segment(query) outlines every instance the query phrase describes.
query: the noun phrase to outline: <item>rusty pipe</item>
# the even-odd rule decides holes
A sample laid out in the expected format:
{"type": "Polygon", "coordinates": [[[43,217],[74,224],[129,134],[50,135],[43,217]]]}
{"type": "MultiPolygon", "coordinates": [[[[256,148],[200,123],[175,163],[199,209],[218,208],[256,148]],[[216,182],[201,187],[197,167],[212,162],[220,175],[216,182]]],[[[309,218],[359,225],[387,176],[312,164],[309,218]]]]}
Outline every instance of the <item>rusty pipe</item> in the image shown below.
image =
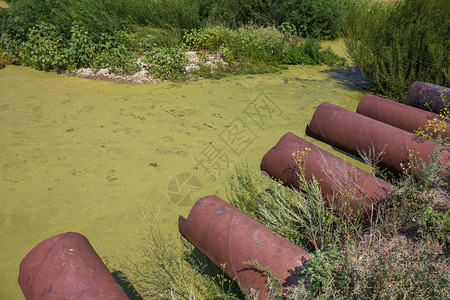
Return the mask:
{"type": "Polygon", "coordinates": [[[413,133],[420,128],[424,132],[430,135],[431,137],[436,138],[440,135],[443,138],[450,138],[449,129],[450,131],[450,119],[441,116],[437,114],[414,107],[396,102],[380,97],[369,94],[366,94],[361,100],[358,105],[356,112],[371,118],[393,126],[413,133]]]}
{"type": "Polygon", "coordinates": [[[450,88],[440,86],[425,82],[415,81],[408,92],[405,103],[408,105],[439,114],[441,113],[445,106],[444,100],[446,102],[448,107],[450,99],[450,88]]]}
{"type": "Polygon", "coordinates": [[[260,291],[259,299],[269,299],[269,294],[266,285],[266,278],[261,271],[244,263],[256,260],[262,267],[269,267],[282,281],[284,287],[297,284],[299,279],[298,271],[303,268],[310,257],[306,251],[280,236],[270,229],[220,198],[215,196],[207,196],[197,201],[192,208],[187,219],[180,216],[178,223],[180,233],[213,262],[218,267],[224,266],[224,272],[233,279],[237,280],[242,287],[248,290],[252,288],[260,291]]]}
{"type": "Polygon", "coordinates": [[[29,252],[21,262],[18,281],[26,300],[49,299],[129,299],[121,287],[116,281],[88,241],[83,235],[73,232],[68,232],[51,237],[41,242],[29,252]]]}
{"type": "Polygon", "coordinates": [[[446,167],[450,161],[450,147],[444,146],[439,147],[437,143],[416,135],[370,118],[344,109],[328,103],[322,103],[316,110],[312,119],[306,129],[306,134],[338,148],[353,154],[358,154],[358,152],[373,153],[379,154],[380,165],[397,172],[402,172],[402,168],[407,165],[411,157],[429,164],[432,154],[439,148],[441,156],[441,163],[446,167]]]}
{"type": "Polygon", "coordinates": [[[371,215],[372,210],[394,190],[393,186],[334,155],[291,133],[287,133],[280,139],[276,145],[265,154],[261,162],[261,170],[265,171],[271,176],[281,180],[288,186],[299,188],[298,173],[303,172],[306,180],[310,182],[314,179],[317,181],[321,189],[322,194],[325,199],[330,199],[334,196],[334,202],[342,201],[346,201],[352,212],[356,213],[363,203],[363,209],[367,216],[371,215]]]}

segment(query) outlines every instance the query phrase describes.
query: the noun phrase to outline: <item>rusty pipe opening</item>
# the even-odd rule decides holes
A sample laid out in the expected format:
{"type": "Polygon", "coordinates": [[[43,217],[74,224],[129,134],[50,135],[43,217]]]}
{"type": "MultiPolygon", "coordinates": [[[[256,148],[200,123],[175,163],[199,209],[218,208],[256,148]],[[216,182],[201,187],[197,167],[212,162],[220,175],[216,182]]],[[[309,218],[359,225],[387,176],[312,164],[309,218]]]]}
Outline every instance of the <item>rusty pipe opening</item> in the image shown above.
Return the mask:
{"type": "Polygon", "coordinates": [[[307,252],[279,235],[267,227],[220,198],[215,196],[207,196],[197,201],[192,208],[187,219],[180,216],[178,223],[180,233],[213,262],[217,266],[223,269],[226,274],[235,280],[246,290],[260,290],[259,299],[269,299],[266,277],[261,271],[245,263],[256,261],[263,267],[269,267],[273,273],[280,278],[284,286],[297,285],[299,278],[299,270],[305,267],[310,257],[307,252]]]}
{"type": "Polygon", "coordinates": [[[18,281],[26,300],[51,299],[129,299],[122,288],[116,281],[90,244],[86,237],[78,233],[72,232],[68,232],[51,237],[41,242],[29,252],[21,262],[18,281]]]}

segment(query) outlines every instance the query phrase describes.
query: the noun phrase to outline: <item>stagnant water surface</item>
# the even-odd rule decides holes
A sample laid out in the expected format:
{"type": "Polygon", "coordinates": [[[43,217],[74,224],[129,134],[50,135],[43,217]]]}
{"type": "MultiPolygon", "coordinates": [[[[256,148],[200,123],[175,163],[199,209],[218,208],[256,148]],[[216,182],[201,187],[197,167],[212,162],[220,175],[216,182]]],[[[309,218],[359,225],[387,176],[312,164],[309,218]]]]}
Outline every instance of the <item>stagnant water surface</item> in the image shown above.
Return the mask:
{"type": "MultiPolygon", "coordinates": [[[[222,80],[207,80],[194,82],[139,85],[122,85],[36,71],[26,67],[8,66],[0,72],[0,229],[0,299],[23,299],[17,280],[20,261],[39,242],[54,235],[69,231],[80,232],[86,236],[102,259],[107,260],[109,267],[116,267],[126,262],[124,257],[133,258],[133,249],[138,246],[139,236],[145,229],[145,215],[156,213],[165,220],[163,230],[176,230],[176,221],[179,214],[186,216],[195,199],[213,193],[226,199],[223,179],[233,174],[233,164],[246,160],[257,169],[262,157],[288,130],[304,138],[304,130],[316,107],[324,101],[352,110],[363,96],[362,84],[351,68],[334,73],[327,67],[296,66],[277,74],[230,77],[222,80]],[[187,178],[189,185],[182,184],[187,178]]],[[[344,156],[322,143],[313,142],[341,157],[344,156]]]]}

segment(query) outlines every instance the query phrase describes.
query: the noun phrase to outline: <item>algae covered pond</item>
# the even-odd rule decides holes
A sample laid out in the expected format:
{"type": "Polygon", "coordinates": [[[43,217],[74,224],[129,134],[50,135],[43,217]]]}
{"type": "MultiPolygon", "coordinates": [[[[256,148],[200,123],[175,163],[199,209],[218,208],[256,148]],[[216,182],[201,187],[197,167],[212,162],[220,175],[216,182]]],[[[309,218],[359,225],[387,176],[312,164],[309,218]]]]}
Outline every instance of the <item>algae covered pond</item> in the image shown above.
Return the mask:
{"type": "MultiPolygon", "coordinates": [[[[112,268],[118,269],[135,255],[134,250],[139,244],[139,237],[145,230],[145,215],[157,215],[161,217],[163,230],[176,230],[176,223],[179,213],[186,217],[193,202],[201,196],[215,194],[226,199],[224,179],[234,173],[233,165],[246,159],[252,167],[257,168],[264,153],[272,147],[284,133],[290,131],[303,137],[306,125],[319,103],[326,101],[354,111],[364,92],[351,68],[333,72],[327,67],[295,66],[276,74],[229,77],[221,80],[208,80],[192,82],[139,85],[125,85],[83,79],[36,71],[26,67],[8,66],[0,72],[0,197],[2,205],[0,212],[0,270],[3,275],[0,285],[0,299],[23,299],[17,280],[20,261],[39,242],[54,235],[69,231],[79,232],[86,236],[101,258],[112,268]]],[[[339,156],[344,156],[321,143],[313,142],[339,156]]]]}

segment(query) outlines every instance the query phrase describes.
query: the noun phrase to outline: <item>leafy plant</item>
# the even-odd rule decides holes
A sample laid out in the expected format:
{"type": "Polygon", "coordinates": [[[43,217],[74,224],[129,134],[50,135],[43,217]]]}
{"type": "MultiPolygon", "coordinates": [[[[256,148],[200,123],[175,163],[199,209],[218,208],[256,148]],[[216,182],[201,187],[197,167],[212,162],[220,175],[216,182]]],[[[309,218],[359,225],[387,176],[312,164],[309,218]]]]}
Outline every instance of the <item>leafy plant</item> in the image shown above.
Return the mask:
{"type": "Polygon", "coordinates": [[[137,58],[131,47],[132,43],[131,36],[124,32],[119,32],[112,35],[106,33],[101,35],[98,43],[96,46],[96,51],[97,55],[93,64],[96,68],[109,68],[113,73],[130,74],[137,72],[140,68],[137,62],[137,58]]]}
{"type": "Polygon", "coordinates": [[[146,65],[146,70],[152,74],[164,80],[168,79],[175,80],[183,78],[185,75],[185,68],[187,64],[188,60],[182,48],[169,48],[155,47],[147,52],[144,57],[143,61],[146,65]]]}
{"type": "Polygon", "coordinates": [[[75,23],[71,29],[71,37],[68,43],[68,47],[67,52],[72,66],[70,67],[77,68],[86,67],[92,64],[95,58],[96,54],[96,47],[91,36],[85,27],[81,24],[75,23]]]}
{"type": "Polygon", "coordinates": [[[53,69],[60,71],[66,69],[69,61],[65,49],[62,44],[62,39],[57,35],[55,26],[45,23],[40,23],[32,28],[28,36],[28,40],[23,45],[23,54],[20,50],[21,59],[25,65],[31,66],[38,70],[43,70],[47,71],[53,69]]]}

